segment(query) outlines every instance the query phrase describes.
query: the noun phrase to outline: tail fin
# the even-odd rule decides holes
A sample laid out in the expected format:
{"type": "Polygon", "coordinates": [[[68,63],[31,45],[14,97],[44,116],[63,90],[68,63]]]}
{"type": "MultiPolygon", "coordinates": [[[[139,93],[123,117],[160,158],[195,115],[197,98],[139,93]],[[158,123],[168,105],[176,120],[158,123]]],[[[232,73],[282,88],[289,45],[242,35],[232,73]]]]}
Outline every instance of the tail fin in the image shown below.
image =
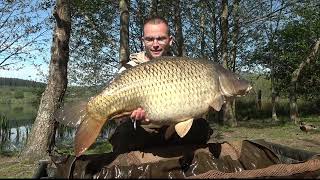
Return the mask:
{"type": "Polygon", "coordinates": [[[100,132],[102,127],[103,127],[105,120],[101,119],[97,119],[99,118],[95,116],[93,117],[86,114],[82,122],[77,130],[76,134],[75,135],[75,153],[76,157],[79,157],[81,155],[94,143],[100,132]]]}
{"type": "Polygon", "coordinates": [[[82,100],[72,103],[65,103],[64,106],[59,109],[58,110],[56,116],[56,120],[60,123],[69,127],[73,127],[74,128],[78,127],[83,120],[85,115],[86,106],[88,102],[88,100],[82,100]]]}

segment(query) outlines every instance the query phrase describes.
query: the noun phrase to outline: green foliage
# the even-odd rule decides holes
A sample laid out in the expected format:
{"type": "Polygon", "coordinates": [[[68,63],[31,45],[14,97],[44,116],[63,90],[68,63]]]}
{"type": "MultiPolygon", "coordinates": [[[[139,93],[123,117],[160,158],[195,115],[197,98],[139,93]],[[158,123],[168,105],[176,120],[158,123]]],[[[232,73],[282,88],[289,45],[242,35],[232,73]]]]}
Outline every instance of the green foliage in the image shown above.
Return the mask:
{"type": "Polygon", "coordinates": [[[89,148],[87,152],[84,153],[86,154],[97,154],[108,153],[112,151],[112,145],[108,142],[97,142],[95,143],[89,148]]]}
{"type": "Polygon", "coordinates": [[[73,14],[72,19],[72,31],[70,45],[72,50],[70,55],[71,57],[68,66],[68,77],[71,84],[76,83],[79,85],[94,86],[98,86],[103,84],[115,73],[114,69],[118,64],[118,58],[119,36],[118,38],[119,30],[119,20],[118,1],[109,0],[105,1],[96,0],[88,1],[78,1],[73,1],[72,10],[73,14]]]}
{"type": "Polygon", "coordinates": [[[0,104],[26,104],[30,103],[36,105],[40,102],[40,97],[42,97],[38,94],[34,92],[36,91],[40,91],[39,92],[44,90],[44,88],[36,87],[23,87],[19,86],[19,87],[4,86],[0,86],[0,91],[1,91],[3,95],[1,96],[0,97],[0,104]]]}
{"type": "MultiPolygon", "coordinates": [[[[315,1],[310,1],[308,5],[300,3],[292,7],[292,12],[290,20],[289,20],[275,32],[271,35],[274,37],[274,41],[271,40],[261,48],[256,50],[252,57],[253,62],[270,68],[272,61],[274,69],[274,85],[275,89],[281,96],[286,97],[289,93],[291,80],[294,72],[302,62],[306,61],[316,40],[320,37],[320,9],[319,5],[316,5],[315,1]]],[[[320,94],[318,90],[320,87],[320,56],[318,55],[316,59],[302,69],[298,81],[298,85],[296,90],[297,96],[306,99],[304,100],[318,99],[320,98],[320,94]]]]}
{"type": "Polygon", "coordinates": [[[22,91],[17,91],[14,93],[14,97],[17,99],[23,99],[24,97],[24,92],[22,91]]]}
{"type": "MultiPolygon", "coordinates": [[[[260,110],[257,109],[256,100],[253,96],[249,96],[247,97],[237,98],[236,103],[236,107],[237,119],[239,120],[258,119],[270,118],[271,116],[272,108],[271,99],[268,97],[263,97],[262,100],[262,109],[260,110]]],[[[304,117],[310,115],[318,115],[320,114],[320,110],[318,107],[320,100],[320,99],[316,99],[311,101],[307,101],[299,98],[298,102],[299,112],[299,116],[304,117]]],[[[283,117],[289,117],[289,102],[288,98],[279,98],[276,104],[276,111],[278,116],[283,117]]]]}
{"type": "MultiPolygon", "coordinates": [[[[108,142],[95,142],[85,153],[86,155],[93,154],[99,154],[112,152],[112,145],[108,142]]],[[[58,152],[63,154],[74,155],[74,149],[73,145],[69,144],[60,144],[58,147],[58,152]]]]}
{"type": "Polygon", "coordinates": [[[0,86],[11,86],[13,91],[14,89],[13,87],[19,86],[22,87],[45,87],[46,84],[44,83],[33,81],[27,80],[16,78],[8,78],[0,77],[0,86]]]}
{"type": "MultiPolygon", "coordinates": [[[[275,73],[277,80],[276,86],[283,91],[288,91],[289,87],[288,85],[291,80],[293,71],[299,67],[300,63],[306,60],[310,53],[314,44],[316,39],[320,38],[320,19],[315,17],[319,17],[319,6],[317,12],[312,9],[304,9],[299,21],[298,20],[291,22],[280,32],[278,40],[274,50],[277,54],[276,69],[275,73]]],[[[319,93],[317,89],[319,89],[320,75],[320,68],[319,55],[317,58],[304,68],[301,73],[299,77],[298,82],[297,93],[302,96],[309,97],[310,99],[319,97],[319,93]],[[310,97],[311,93],[314,97],[310,97]]]]}

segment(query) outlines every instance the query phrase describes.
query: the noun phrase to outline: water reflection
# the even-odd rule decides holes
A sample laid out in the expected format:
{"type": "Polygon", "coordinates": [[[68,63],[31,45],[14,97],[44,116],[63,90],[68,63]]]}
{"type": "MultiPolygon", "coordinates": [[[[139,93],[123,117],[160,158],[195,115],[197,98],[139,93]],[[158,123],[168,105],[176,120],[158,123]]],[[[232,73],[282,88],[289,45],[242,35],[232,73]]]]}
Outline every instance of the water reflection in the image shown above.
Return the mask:
{"type": "MultiPolygon", "coordinates": [[[[21,151],[27,141],[28,136],[31,131],[33,123],[36,117],[37,109],[36,107],[29,105],[19,105],[21,106],[6,104],[0,104],[0,153],[17,152],[21,151]]],[[[75,128],[66,127],[60,124],[56,133],[55,144],[59,147],[72,146],[74,137],[76,130],[75,128]]],[[[109,138],[111,132],[115,129],[114,125],[105,127],[98,139],[105,139],[109,138]]]]}

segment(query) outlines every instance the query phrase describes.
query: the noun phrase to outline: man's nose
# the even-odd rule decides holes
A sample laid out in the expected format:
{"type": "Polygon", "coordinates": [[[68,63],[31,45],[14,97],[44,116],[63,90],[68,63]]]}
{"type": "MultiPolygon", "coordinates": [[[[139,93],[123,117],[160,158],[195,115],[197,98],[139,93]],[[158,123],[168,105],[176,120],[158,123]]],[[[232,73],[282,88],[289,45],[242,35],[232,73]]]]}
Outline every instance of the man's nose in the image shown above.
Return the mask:
{"type": "Polygon", "coordinates": [[[154,45],[152,46],[159,46],[159,43],[157,39],[154,39],[152,44],[154,45]]]}
{"type": "Polygon", "coordinates": [[[158,42],[159,41],[154,41],[152,46],[153,46],[154,49],[156,49],[160,48],[160,46],[158,42]]]}

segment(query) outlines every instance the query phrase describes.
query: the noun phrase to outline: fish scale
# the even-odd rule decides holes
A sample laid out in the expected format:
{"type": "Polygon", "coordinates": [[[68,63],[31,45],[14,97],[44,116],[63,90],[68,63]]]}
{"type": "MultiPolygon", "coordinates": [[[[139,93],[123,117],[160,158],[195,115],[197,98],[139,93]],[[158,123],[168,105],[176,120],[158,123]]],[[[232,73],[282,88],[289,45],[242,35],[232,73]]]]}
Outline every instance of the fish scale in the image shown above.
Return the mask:
{"type": "Polygon", "coordinates": [[[80,155],[94,142],[100,131],[102,126],[107,120],[126,112],[131,112],[137,108],[141,107],[145,110],[147,119],[150,119],[150,126],[155,125],[178,125],[183,128],[185,122],[192,122],[193,118],[200,117],[207,112],[210,106],[219,111],[224,102],[226,94],[234,96],[246,94],[251,88],[250,84],[231,71],[225,69],[221,66],[205,59],[196,59],[181,57],[163,57],[139,65],[126,70],[114,78],[105,89],[104,91],[90,100],[86,108],[86,114],[84,119],[77,130],[75,138],[75,148],[76,156],[80,155]],[[222,92],[221,89],[223,89],[229,92],[222,92]]]}

